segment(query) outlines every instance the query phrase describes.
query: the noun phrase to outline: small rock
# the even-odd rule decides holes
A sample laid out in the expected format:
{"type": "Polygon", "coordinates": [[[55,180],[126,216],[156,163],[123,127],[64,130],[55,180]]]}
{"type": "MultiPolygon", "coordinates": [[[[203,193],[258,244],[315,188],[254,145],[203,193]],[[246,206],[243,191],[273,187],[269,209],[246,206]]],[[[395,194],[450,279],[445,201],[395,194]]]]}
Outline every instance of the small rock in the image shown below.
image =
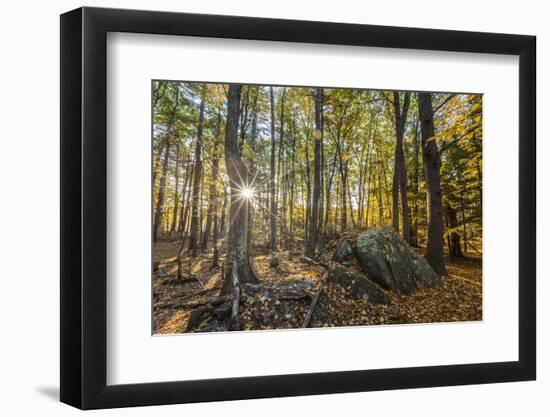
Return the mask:
{"type": "Polygon", "coordinates": [[[354,259],[354,253],[353,248],[350,242],[345,238],[341,238],[338,242],[335,250],[333,256],[333,261],[341,263],[353,263],[354,259]]]}
{"type": "Polygon", "coordinates": [[[214,307],[219,306],[225,301],[225,299],[221,297],[219,297],[210,301],[210,305],[214,307]]]}
{"type": "Polygon", "coordinates": [[[276,256],[272,256],[269,261],[269,264],[270,268],[276,268],[280,265],[279,260],[276,256]]]}
{"type": "Polygon", "coordinates": [[[191,312],[188,322],[187,327],[187,331],[191,331],[200,325],[203,321],[207,319],[212,311],[212,307],[208,306],[202,306],[191,312]]]}
{"type": "Polygon", "coordinates": [[[216,318],[217,320],[221,321],[228,317],[230,315],[232,307],[229,305],[224,305],[220,307],[215,309],[214,308],[213,314],[216,318]]]}

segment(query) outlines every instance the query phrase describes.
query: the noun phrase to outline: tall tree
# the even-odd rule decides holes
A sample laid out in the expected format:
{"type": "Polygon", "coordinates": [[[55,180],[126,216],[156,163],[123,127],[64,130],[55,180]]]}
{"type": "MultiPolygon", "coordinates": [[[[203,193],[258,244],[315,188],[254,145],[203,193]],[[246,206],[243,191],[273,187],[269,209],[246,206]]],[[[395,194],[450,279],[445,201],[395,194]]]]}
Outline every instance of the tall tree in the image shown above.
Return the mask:
{"type": "MultiPolygon", "coordinates": [[[[254,88],[255,94],[252,102],[252,106],[251,110],[252,114],[251,121],[251,127],[249,143],[250,150],[249,169],[249,175],[252,180],[250,186],[252,187],[255,181],[257,173],[256,168],[257,148],[258,126],[258,99],[260,94],[260,90],[257,86],[254,88]]],[[[248,220],[249,224],[253,224],[254,214],[252,204],[249,204],[248,209],[248,220]]],[[[247,238],[249,247],[253,233],[251,226],[248,230],[248,234],[247,238]]]]}
{"type": "Polygon", "coordinates": [[[191,256],[196,257],[197,255],[199,228],[199,196],[202,179],[202,149],[203,129],[205,102],[206,84],[201,85],[199,112],[197,130],[197,134],[195,146],[195,158],[194,177],[192,193],[191,222],[190,230],[189,251],[191,252],[191,256]]]}
{"type": "Polygon", "coordinates": [[[394,163],[394,170],[392,196],[392,223],[394,228],[399,232],[399,207],[397,194],[399,193],[401,197],[402,229],[402,235],[404,240],[410,244],[410,227],[408,201],[407,177],[404,153],[403,148],[403,142],[408,110],[410,102],[410,93],[406,92],[404,95],[403,105],[401,106],[399,92],[393,91],[393,102],[395,122],[396,141],[394,163]]]}
{"type": "Polygon", "coordinates": [[[270,246],[269,244],[271,250],[275,250],[277,245],[276,238],[276,212],[277,214],[276,200],[275,177],[276,177],[275,166],[275,149],[276,145],[275,136],[275,108],[273,87],[270,87],[271,120],[270,130],[271,136],[271,147],[270,170],[270,246]]]}
{"type": "Polygon", "coordinates": [[[314,258],[317,245],[319,218],[318,220],[319,208],[320,190],[321,184],[320,180],[321,160],[321,143],[323,139],[322,113],[323,107],[323,88],[316,88],[314,92],[315,110],[314,154],[313,192],[308,235],[306,243],[305,252],[306,256],[314,258]]]}
{"type": "Polygon", "coordinates": [[[179,141],[176,145],[175,155],[176,153],[176,163],[174,171],[175,180],[173,209],[171,226],[170,229],[170,234],[176,230],[177,219],[178,211],[178,206],[180,197],[179,196],[179,182],[180,160],[180,146],[179,141]]]}
{"type": "Polygon", "coordinates": [[[219,170],[219,158],[218,143],[217,141],[221,133],[221,113],[218,111],[216,130],[212,161],[212,176],[209,182],[209,198],[206,223],[201,243],[201,248],[204,252],[207,248],[208,242],[211,232],[214,215],[216,217],[217,207],[217,186],[219,170]]]}
{"type": "Polygon", "coordinates": [[[164,155],[162,171],[160,179],[158,196],[155,210],[153,226],[153,240],[155,243],[158,239],[158,232],[161,221],[164,208],[164,204],[166,183],[166,179],[168,171],[168,167],[172,137],[174,133],[173,128],[179,102],[179,97],[180,89],[178,84],[174,84],[176,85],[175,97],[174,101],[167,125],[165,138],[164,151],[164,155]]]}
{"type": "Polygon", "coordinates": [[[414,124],[413,145],[413,169],[412,173],[413,195],[413,204],[412,213],[413,220],[411,238],[411,244],[418,248],[418,235],[419,223],[418,219],[419,215],[419,205],[418,201],[419,195],[419,151],[420,147],[418,142],[418,128],[419,120],[417,117],[414,124]]]}
{"type": "Polygon", "coordinates": [[[443,243],[443,212],[440,171],[441,161],[438,146],[435,139],[434,114],[431,93],[418,93],[418,100],[419,114],[421,129],[423,162],[425,174],[427,194],[428,228],[427,233],[428,237],[426,251],[425,255],[428,262],[437,273],[441,275],[448,275],[444,262],[443,243]]]}
{"type": "Polygon", "coordinates": [[[242,190],[249,184],[248,170],[241,157],[237,138],[238,134],[240,99],[242,88],[241,84],[230,84],[228,89],[227,112],[224,147],[226,171],[230,182],[231,195],[229,228],[227,240],[227,254],[224,281],[221,294],[230,294],[233,289],[233,275],[235,271],[239,284],[258,282],[251,270],[248,255],[248,242],[247,237],[248,217],[247,208],[250,200],[242,194],[242,190]]]}
{"type": "Polygon", "coordinates": [[[187,201],[185,193],[188,188],[191,178],[192,174],[192,170],[190,166],[191,158],[191,154],[190,151],[187,155],[184,183],[181,192],[181,198],[179,218],[177,231],[183,235],[184,229],[184,218],[185,208],[187,201]]]}

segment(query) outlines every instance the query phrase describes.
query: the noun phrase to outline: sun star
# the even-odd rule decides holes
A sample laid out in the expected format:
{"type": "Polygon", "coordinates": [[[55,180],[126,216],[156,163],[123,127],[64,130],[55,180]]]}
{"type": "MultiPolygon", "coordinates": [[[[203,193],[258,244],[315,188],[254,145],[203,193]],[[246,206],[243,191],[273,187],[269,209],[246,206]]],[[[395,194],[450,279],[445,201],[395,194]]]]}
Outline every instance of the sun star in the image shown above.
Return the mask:
{"type": "Polygon", "coordinates": [[[248,187],[244,187],[241,191],[241,196],[246,199],[252,199],[254,195],[254,191],[253,189],[248,187]]]}

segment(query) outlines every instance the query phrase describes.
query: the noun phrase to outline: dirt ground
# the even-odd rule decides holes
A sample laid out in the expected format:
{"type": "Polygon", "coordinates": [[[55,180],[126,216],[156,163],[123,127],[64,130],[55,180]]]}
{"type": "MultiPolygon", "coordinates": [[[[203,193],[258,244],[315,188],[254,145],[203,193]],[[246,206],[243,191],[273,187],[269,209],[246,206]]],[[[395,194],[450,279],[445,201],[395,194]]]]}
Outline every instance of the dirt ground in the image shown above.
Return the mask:
{"type": "MultiPolygon", "coordinates": [[[[390,305],[375,304],[350,297],[347,289],[337,284],[325,285],[317,308],[317,316],[322,318],[315,321],[311,326],[324,327],[389,324],[446,322],[482,320],[482,261],[480,255],[469,253],[464,259],[445,259],[449,275],[443,278],[443,287],[418,290],[410,295],[400,295],[393,291],[385,291],[390,300],[390,305]]],[[[180,242],[161,241],[155,245],[154,260],[159,264],[153,278],[153,322],[155,334],[170,334],[186,332],[191,312],[218,297],[222,281],[222,267],[224,260],[222,255],[218,266],[212,268],[212,249],[208,250],[194,259],[184,258],[185,279],[178,279],[176,259],[180,242]]],[[[275,286],[285,282],[305,279],[318,283],[326,269],[322,267],[305,263],[300,251],[280,251],[268,254],[261,250],[252,250],[251,255],[254,268],[263,285],[275,286]],[[276,267],[270,267],[270,258],[276,256],[280,264],[276,267]]],[[[296,313],[283,322],[270,320],[260,316],[269,311],[270,307],[259,296],[243,306],[240,316],[243,330],[254,330],[280,328],[300,328],[307,312],[309,303],[301,303],[296,309],[296,313]]]]}

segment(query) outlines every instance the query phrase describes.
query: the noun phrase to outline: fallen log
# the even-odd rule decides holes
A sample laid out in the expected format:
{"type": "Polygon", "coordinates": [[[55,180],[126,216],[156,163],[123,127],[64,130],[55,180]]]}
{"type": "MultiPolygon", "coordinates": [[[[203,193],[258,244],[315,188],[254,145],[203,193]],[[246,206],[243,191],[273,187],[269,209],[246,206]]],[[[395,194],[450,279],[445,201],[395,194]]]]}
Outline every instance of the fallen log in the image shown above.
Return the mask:
{"type": "Polygon", "coordinates": [[[206,305],[209,304],[209,301],[198,302],[185,304],[186,303],[181,303],[181,301],[174,301],[176,302],[160,303],[156,303],[154,307],[156,308],[154,309],[195,309],[206,305]]]}
{"type": "Polygon", "coordinates": [[[327,269],[330,269],[330,265],[320,261],[315,260],[311,258],[304,256],[300,258],[300,261],[304,263],[312,264],[317,266],[321,266],[327,269]]]}
{"type": "Polygon", "coordinates": [[[302,328],[307,328],[312,317],[319,300],[324,285],[330,273],[330,269],[328,267],[320,281],[319,285],[310,305],[310,306],[303,323],[302,328]]]}
{"type": "Polygon", "coordinates": [[[319,256],[323,254],[329,250],[335,247],[340,238],[339,236],[337,239],[334,239],[332,240],[328,243],[321,249],[319,250],[318,255],[319,256]]]}

